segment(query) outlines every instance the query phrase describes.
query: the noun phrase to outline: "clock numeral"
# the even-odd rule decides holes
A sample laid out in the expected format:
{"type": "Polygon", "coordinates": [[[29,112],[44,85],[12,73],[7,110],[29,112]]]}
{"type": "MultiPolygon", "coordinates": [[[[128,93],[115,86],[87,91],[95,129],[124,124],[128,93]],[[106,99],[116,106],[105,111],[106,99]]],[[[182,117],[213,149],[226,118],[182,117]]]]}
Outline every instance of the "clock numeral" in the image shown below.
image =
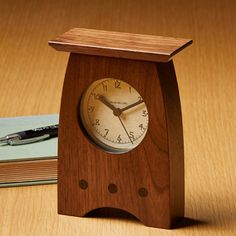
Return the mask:
{"type": "Polygon", "coordinates": [[[88,111],[89,112],[93,112],[95,110],[95,106],[89,106],[88,111]]]}
{"type": "Polygon", "coordinates": [[[141,131],[145,131],[147,129],[142,125],[144,124],[140,124],[139,127],[141,130],[141,131]]]}
{"type": "Polygon", "coordinates": [[[147,110],[143,110],[142,113],[143,118],[144,117],[148,116],[148,114],[147,110]]]}
{"type": "Polygon", "coordinates": [[[103,83],[102,82],[103,90],[104,91],[106,92],[107,90],[107,85],[103,83]]]}
{"type": "Polygon", "coordinates": [[[132,89],[133,88],[129,87],[129,91],[131,94],[132,89]]]}
{"type": "Polygon", "coordinates": [[[116,80],[115,81],[115,88],[121,88],[121,86],[119,85],[121,85],[120,81],[116,80]]]}
{"type": "Polygon", "coordinates": [[[129,134],[130,139],[135,140],[134,133],[133,131],[130,131],[129,134]]]}
{"type": "Polygon", "coordinates": [[[139,96],[138,99],[138,101],[142,101],[143,100],[141,96],[139,96]]]}
{"type": "Polygon", "coordinates": [[[105,129],[105,133],[104,137],[106,137],[109,132],[109,129],[105,129]]]}
{"type": "Polygon", "coordinates": [[[91,93],[91,95],[89,96],[91,96],[95,99],[99,99],[99,95],[95,93],[91,93]]]}
{"type": "Polygon", "coordinates": [[[122,141],[121,136],[120,134],[117,138],[117,141],[120,143],[122,141]]]}
{"type": "Polygon", "coordinates": [[[100,124],[100,120],[99,119],[95,119],[95,121],[94,125],[95,125],[99,126],[100,124]]]}

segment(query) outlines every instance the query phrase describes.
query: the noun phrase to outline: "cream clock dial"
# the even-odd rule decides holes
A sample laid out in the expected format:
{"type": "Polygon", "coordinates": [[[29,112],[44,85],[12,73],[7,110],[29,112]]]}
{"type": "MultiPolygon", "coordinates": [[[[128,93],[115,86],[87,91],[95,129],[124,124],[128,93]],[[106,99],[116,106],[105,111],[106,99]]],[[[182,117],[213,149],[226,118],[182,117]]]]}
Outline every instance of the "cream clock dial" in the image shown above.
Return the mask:
{"type": "Polygon", "coordinates": [[[123,81],[111,78],[105,78],[93,82],[84,93],[80,102],[80,117],[83,125],[90,139],[105,150],[114,153],[123,153],[131,150],[141,143],[148,129],[148,111],[145,102],[138,92],[129,84],[123,81]]]}

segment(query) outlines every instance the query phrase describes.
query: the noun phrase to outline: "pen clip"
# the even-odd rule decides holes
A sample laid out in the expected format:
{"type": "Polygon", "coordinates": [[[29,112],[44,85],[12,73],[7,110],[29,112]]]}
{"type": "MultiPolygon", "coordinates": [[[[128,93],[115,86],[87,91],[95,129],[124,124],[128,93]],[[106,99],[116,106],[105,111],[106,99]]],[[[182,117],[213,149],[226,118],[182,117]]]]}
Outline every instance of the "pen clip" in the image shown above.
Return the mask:
{"type": "Polygon", "coordinates": [[[25,139],[15,138],[7,140],[7,142],[8,144],[13,146],[16,145],[27,144],[37,142],[48,138],[51,136],[48,134],[44,134],[44,135],[36,137],[25,139]]]}

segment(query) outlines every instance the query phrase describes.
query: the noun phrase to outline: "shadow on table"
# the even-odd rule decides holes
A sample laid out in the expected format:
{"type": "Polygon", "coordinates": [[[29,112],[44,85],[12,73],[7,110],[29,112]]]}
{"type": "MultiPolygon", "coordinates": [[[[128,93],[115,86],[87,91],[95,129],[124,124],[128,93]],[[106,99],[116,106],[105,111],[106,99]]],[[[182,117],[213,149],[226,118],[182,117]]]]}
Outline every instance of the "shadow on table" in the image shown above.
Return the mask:
{"type": "Polygon", "coordinates": [[[185,217],[183,218],[182,218],[175,224],[173,228],[175,229],[188,227],[197,226],[207,225],[209,223],[207,222],[196,219],[188,218],[189,217],[185,217]]]}
{"type": "MultiPolygon", "coordinates": [[[[142,222],[137,218],[131,214],[123,210],[112,208],[100,208],[92,211],[85,215],[87,216],[84,217],[99,218],[106,218],[123,220],[138,224],[142,224],[142,222]]],[[[198,226],[208,224],[207,222],[201,221],[199,220],[186,217],[179,219],[178,222],[174,225],[173,229],[183,228],[187,227],[198,226]]]]}
{"type": "Polygon", "coordinates": [[[135,223],[142,223],[136,217],[129,213],[123,210],[113,208],[105,207],[103,208],[99,208],[92,211],[86,214],[85,217],[98,218],[109,218],[116,219],[133,221],[135,223]]]}

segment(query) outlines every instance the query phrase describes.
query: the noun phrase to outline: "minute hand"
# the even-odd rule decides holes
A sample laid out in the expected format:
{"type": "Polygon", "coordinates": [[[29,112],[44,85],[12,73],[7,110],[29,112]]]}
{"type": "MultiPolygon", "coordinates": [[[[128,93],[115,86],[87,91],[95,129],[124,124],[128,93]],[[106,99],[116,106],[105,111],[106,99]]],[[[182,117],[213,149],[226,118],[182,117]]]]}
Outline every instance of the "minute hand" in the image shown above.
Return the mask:
{"type": "Polygon", "coordinates": [[[143,100],[140,100],[136,102],[125,107],[119,110],[122,112],[136,106],[144,102],[143,100]]]}

